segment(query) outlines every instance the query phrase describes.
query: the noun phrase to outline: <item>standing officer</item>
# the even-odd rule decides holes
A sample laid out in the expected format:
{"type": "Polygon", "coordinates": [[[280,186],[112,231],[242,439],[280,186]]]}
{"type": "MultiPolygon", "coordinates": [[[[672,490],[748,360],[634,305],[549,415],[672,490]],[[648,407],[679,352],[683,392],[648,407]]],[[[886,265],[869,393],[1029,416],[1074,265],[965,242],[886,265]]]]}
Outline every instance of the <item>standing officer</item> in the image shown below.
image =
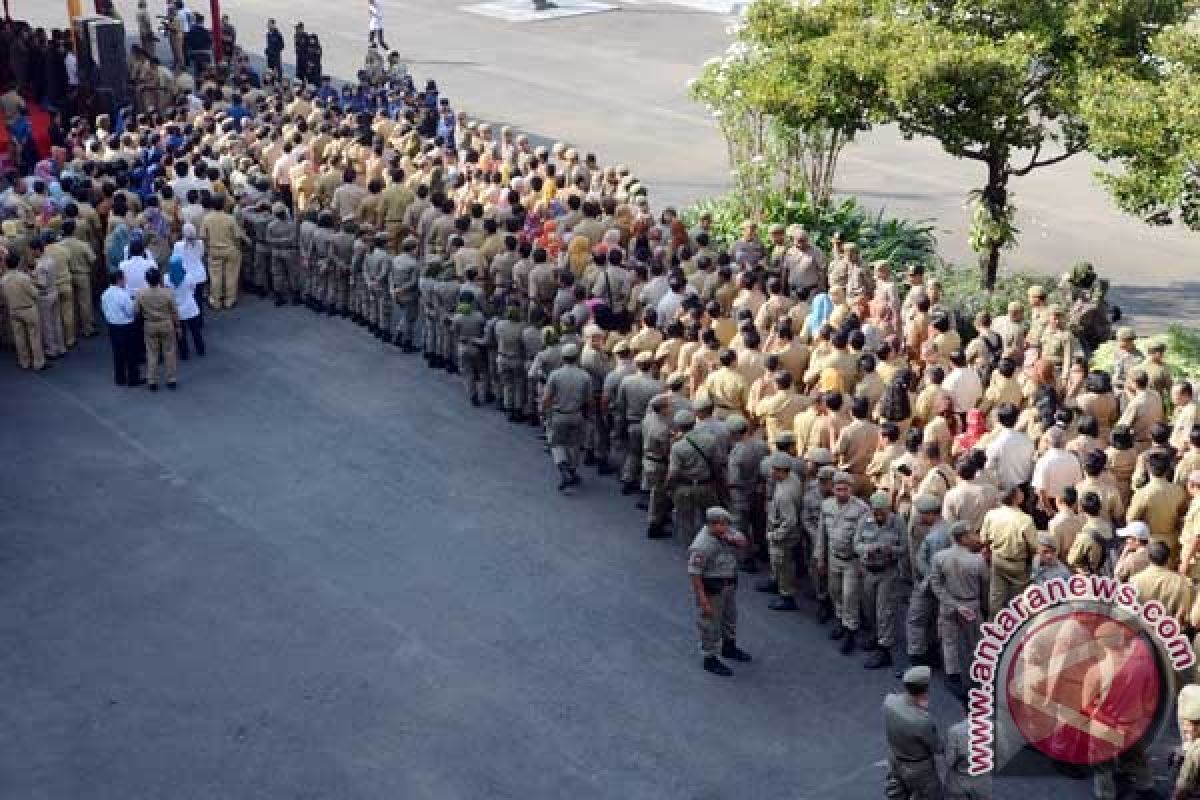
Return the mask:
{"type": "Polygon", "coordinates": [[[375,233],[372,241],[373,247],[364,259],[363,270],[366,311],[369,327],[377,338],[391,342],[393,338],[391,331],[391,295],[386,284],[394,258],[387,252],[388,234],[381,230],[375,233]]]}
{"type": "Polygon", "coordinates": [[[93,268],[96,262],[95,252],[85,240],[83,232],[79,230],[77,218],[68,218],[63,221],[62,230],[64,237],[61,242],[69,256],[69,268],[73,290],[76,316],[82,336],[89,337],[96,335],[93,306],[92,279],[93,268]]]}
{"type": "Polygon", "coordinates": [[[498,319],[492,327],[492,332],[495,342],[497,369],[501,403],[511,422],[518,423],[524,421],[525,395],[526,383],[524,369],[525,360],[523,338],[525,327],[521,320],[522,316],[520,308],[514,298],[510,298],[504,318],[498,319]]]}
{"type": "Polygon", "coordinates": [[[248,238],[232,215],[228,213],[221,195],[213,198],[213,208],[204,215],[200,230],[209,258],[209,304],[215,310],[232,309],[237,302],[241,261],[240,244],[249,244],[248,238]]]}
{"type": "Polygon", "coordinates": [[[664,393],[654,397],[648,407],[642,423],[642,466],[643,484],[649,493],[646,504],[648,520],[647,539],[668,538],[671,534],[668,528],[672,505],[667,489],[668,466],[673,440],[673,420],[671,395],[664,393]]]}
{"type": "Polygon", "coordinates": [[[954,540],[954,545],[933,555],[930,572],[930,584],[938,602],[938,634],[942,644],[943,662],[947,685],[956,696],[964,699],[966,691],[961,674],[962,665],[959,659],[959,649],[963,638],[967,640],[966,653],[972,654],[988,580],[988,568],[978,550],[978,538],[964,522],[954,521],[947,530],[954,540]]]}
{"type": "Polygon", "coordinates": [[[285,47],[283,35],[279,30],[274,19],[270,18],[267,23],[265,55],[268,68],[272,70],[279,79],[283,78],[281,55],[285,47]]]}
{"type": "Polygon", "coordinates": [[[146,271],[147,287],[138,293],[135,299],[136,311],[142,316],[147,368],[146,378],[149,391],[158,391],[157,374],[161,355],[167,388],[171,390],[176,389],[176,373],[177,367],[176,344],[181,324],[173,293],[170,289],[163,287],[161,274],[155,267],[146,271]]]}
{"type": "Polygon", "coordinates": [[[409,235],[401,243],[401,252],[392,261],[390,273],[388,278],[393,305],[392,314],[392,322],[394,326],[394,344],[402,347],[404,352],[409,353],[416,352],[416,327],[419,309],[419,265],[415,257],[418,244],[416,237],[409,235]]]}
{"type": "MultiPolygon", "coordinates": [[[[607,418],[604,424],[610,435],[610,442],[606,450],[610,453],[614,445],[619,449],[624,445],[615,421],[616,396],[622,380],[636,372],[632,351],[627,342],[621,340],[614,345],[612,353],[617,361],[605,376],[600,400],[599,413],[607,418]]],[[[605,463],[600,465],[599,474],[611,474],[613,470],[609,464],[605,463]]],[[[670,428],[669,419],[666,426],[670,428]]],[[[643,437],[645,436],[643,425],[643,437]]]]}
{"type": "Polygon", "coordinates": [[[885,732],[889,748],[888,769],[885,785],[885,796],[890,800],[941,800],[942,788],[934,757],[942,750],[942,745],[929,712],[929,685],[932,673],[928,665],[909,668],[903,675],[904,692],[887,694],[883,705],[885,732]]]}
{"type": "Polygon", "coordinates": [[[607,414],[603,413],[602,396],[606,376],[611,369],[610,359],[604,348],[606,332],[597,326],[589,323],[583,328],[584,344],[580,359],[580,365],[593,379],[593,408],[598,410],[589,420],[586,442],[584,464],[589,466],[598,465],[603,469],[608,467],[610,436],[607,414]]]}
{"type": "Polygon", "coordinates": [[[266,228],[266,244],[270,253],[270,274],[276,298],[275,306],[285,305],[289,294],[293,305],[299,305],[301,294],[301,282],[296,253],[296,227],[289,218],[287,206],[281,202],[275,202],[271,208],[272,217],[266,228]]]}
{"type": "Polygon", "coordinates": [[[809,476],[802,503],[802,519],[806,537],[806,565],[817,607],[816,619],[819,624],[823,624],[833,617],[833,608],[829,596],[826,575],[818,557],[818,550],[822,503],[833,494],[833,478],[836,474],[836,468],[831,465],[832,454],[825,448],[815,448],[808,452],[808,466],[809,476]]]}
{"type": "Polygon", "coordinates": [[[541,405],[542,411],[549,419],[549,443],[554,461],[562,477],[558,490],[582,483],[578,473],[579,451],[583,443],[585,419],[589,412],[592,399],[592,380],[590,375],[578,366],[579,347],[572,343],[563,346],[560,354],[564,364],[551,372],[547,378],[541,405]]]}
{"type": "Polygon", "coordinates": [[[875,638],[863,645],[873,651],[864,664],[866,669],[878,669],[892,665],[891,648],[895,645],[896,609],[895,585],[897,574],[897,564],[902,553],[902,535],[897,526],[897,517],[891,512],[889,495],[885,492],[875,492],[870,498],[871,514],[860,523],[854,538],[854,549],[862,566],[862,605],[869,630],[873,631],[875,638]]]}
{"type": "MultiPolygon", "coordinates": [[[[736,526],[748,536],[755,547],[761,546],[762,524],[762,512],[764,497],[763,463],[770,453],[767,444],[757,432],[751,430],[746,419],[738,414],[727,417],[724,424],[730,435],[732,443],[728,458],[726,477],[726,486],[730,494],[730,503],[736,526]]],[[[767,591],[776,591],[776,587],[770,586],[767,591]]]]}
{"type": "Polygon", "coordinates": [[[837,622],[829,638],[842,641],[841,650],[846,655],[855,648],[855,637],[859,627],[860,603],[860,582],[857,574],[859,569],[854,548],[854,536],[860,524],[871,512],[866,503],[852,494],[855,479],[849,473],[838,471],[833,478],[833,496],[823,502],[817,549],[820,569],[828,575],[828,586],[837,622]]]}
{"type": "Polygon", "coordinates": [[[752,658],[737,646],[736,637],[737,613],[736,601],[737,567],[741,553],[748,545],[747,537],[732,528],[732,517],[723,507],[709,507],[704,514],[706,525],[700,528],[689,548],[688,573],[698,608],[698,626],[701,647],[704,654],[703,669],[719,676],[732,676],[732,670],[721,661],[721,657],[741,662],[749,662],[752,658]]]}
{"type": "Polygon", "coordinates": [[[937,614],[937,599],[932,590],[930,582],[933,555],[952,546],[953,541],[948,531],[948,527],[941,515],[941,502],[934,495],[918,495],[914,501],[909,527],[909,552],[911,556],[911,576],[913,585],[906,618],[906,639],[910,665],[929,665],[929,642],[931,630],[936,624],[937,614]]]}
{"type": "MultiPolygon", "coordinates": [[[[637,372],[623,379],[618,387],[613,410],[618,430],[624,432],[625,454],[621,472],[622,494],[629,495],[638,491],[642,463],[642,421],[650,400],[664,390],[663,384],[653,377],[654,357],[652,353],[644,351],[635,355],[634,364],[637,372]]],[[[685,535],[692,535],[689,530],[685,535]]]]}
{"type": "Polygon", "coordinates": [[[41,338],[39,312],[37,305],[37,289],[28,271],[21,268],[21,259],[16,252],[10,251],[5,255],[5,267],[0,282],[0,289],[10,322],[18,364],[23,369],[44,370],[47,366],[41,338]]]}
{"type": "Polygon", "coordinates": [[[991,570],[988,608],[989,616],[994,618],[1005,605],[1028,586],[1030,579],[1031,560],[1037,549],[1037,532],[1032,518],[1021,509],[1025,494],[1019,485],[1007,489],[1003,495],[1003,505],[986,513],[980,531],[980,540],[990,550],[991,570]]]}
{"type": "Polygon", "coordinates": [[[676,412],[674,420],[678,435],[670,450],[666,483],[671,492],[675,508],[675,534],[684,540],[700,529],[705,508],[717,504],[716,484],[719,470],[725,467],[717,461],[717,441],[709,434],[695,430],[696,417],[689,409],[676,412]]]}
{"type": "Polygon", "coordinates": [[[798,608],[795,599],[795,562],[794,549],[799,543],[802,535],[801,516],[804,486],[793,471],[794,458],[780,450],[767,457],[766,463],[771,472],[773,483],[773,489],[767,513],[767,524],[766,535],[772,579],[756,588],[763,591],[776,590],[779,596],[768,605],[771,610],[782,611],[794,611],[798,608]]]}
{"type": "Polygon", "coordinates": [[[54,259],[45,253],[45,240],[36,234],[29,243],[30,256],[34,261],[32,277],[37,290],[36,303],[41,329],[42,346],[48,358],[57,358],[66,354],[57,282],[58,270],[54,259]]]}

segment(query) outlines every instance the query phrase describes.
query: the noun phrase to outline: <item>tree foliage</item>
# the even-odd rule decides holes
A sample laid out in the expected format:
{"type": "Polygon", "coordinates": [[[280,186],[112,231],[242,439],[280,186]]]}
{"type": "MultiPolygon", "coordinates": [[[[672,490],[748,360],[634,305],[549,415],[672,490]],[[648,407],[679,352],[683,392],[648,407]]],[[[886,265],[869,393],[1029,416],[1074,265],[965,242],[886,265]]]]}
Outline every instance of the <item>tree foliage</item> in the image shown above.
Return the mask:
{"type": "Polygon", "coordinates": [[[1177,218],[1193,230],[1200,230],[1200,18],[1193,17],[1188,24],[1167,27],[1153,39],[1153,74],[1149,77],[1105,71],[1096,74],[1086,88],[1084,112],[1090,128],[1093,148],[1101,158],[1117,160],[1122,169],[1099,176],[1120,208],[1153,224],[1169,224],[1177,218]]]}
{"type": "Polygon", "coordinates": [[[1126,79],[1156,85],[1164,77],[1151,58],[1151,47],[1157,33],[1188,18],[1197,0],[789,0],[755,0],[738,39],[761,52],[760,67],[744,90],[749,101],[801,128],[812,125],[839,126],[856,131],[877,123],[895,123],[905,135],[936,138],[948,154],[981,162],[987,171],[976,196],[972,241],[980,252],[987,286],[994,285],[1000,249],[1015,242],[1009,181],[1089,149],[1088,129],[1082,107],[1087,88],[1099,80],[1126,79]]]}

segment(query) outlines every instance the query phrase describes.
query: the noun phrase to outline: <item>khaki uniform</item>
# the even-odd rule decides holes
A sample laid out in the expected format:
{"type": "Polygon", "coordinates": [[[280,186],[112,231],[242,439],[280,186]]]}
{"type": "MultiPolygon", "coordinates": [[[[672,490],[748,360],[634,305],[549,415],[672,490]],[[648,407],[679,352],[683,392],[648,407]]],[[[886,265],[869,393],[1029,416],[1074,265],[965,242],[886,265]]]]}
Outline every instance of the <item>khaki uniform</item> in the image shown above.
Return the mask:
{"type": "MultiPolygon", "coordinates": [[[[525,327],[521,322],[507,319],[499,319],[493,327],[492,332],[495,342],[498,382],[502,407],[511,414],[524,412],[526,402],[525,395],[526,383],[524,373],[524,355],[523,334],[525,327]]],[[[604,451],[607,456],[607,446],[604,451]]]]}
{"type": "Polygon", "coordinates": [[[71,254],[69,249],[60,242],[55,242],[45,246],[46,257],[52,259],[55,267],[55,287],[58,294],[59,308],[61,316],[65,348],[69,349],[75,346],[77,339],[76,305],[71,272],[71,254]]]}
{"type": "Polygon", "coordinates": [[[803,532],[801,521],[803,494],[803,484],[794,474],[790,474],[786,479],[775,483],[768,507],[766,536],[772,576],[777,583],[779,595],[784,598],[794,598],[796,592],[794,548],[800,543],[803,532]]]}
{"type": "Polygon", "coordinates": [[[936,624],[938,604],[931,582],[933,558],[936,554],[953,546],[953,541],[944,522],[938,521],[927,531],[922,531],[915,512],[909,524],[909,534],[912,581],[913,585],[906,618],[906,640],[909,657],[924,657],[928,654],[930,635],[936,624]]]}
{"type": "Polygon", "coordinates": [[[736,642],[737,615],[736,596],[738,552],[736,547],[709,533],[707,526],[703,526],[696,535],[689,548],[688,575],[700,577],[704,584],[705,595],[712,607],[712,614],[706,617],[702,612],[697,611],[697,625],[701,646],[705,656],[714,657],[719,656],[724,642],[736,642]]]}
{"type": "Polygon", "coordinates": [[[809,407],[811,401],[805,396],[792,391],[777,390],[772,394],[767,396],[758,401],[751,413],[765,426],[767,443],[774,443],[777,439],[779,434],[793,429],[795,417],[809,407]]]}
{"type": "Polygon", "coordinates": [[[142,317],[146,355],[146,379],[149,386],[156,386],[159,361],[161,356],[167,384],[175,384],[177,376],[176,334],[180,321],[173,294],[170,289],[161,286],[147,288],[139,292],[135,300],[136,309],[142,317]]]}
{"type": "Polygon", "coordinates": [[[402,336],[406,346],[416,347],[417,323],[419,312],[419,266],[415,258],[407,253],[401,253],[392,260],[388,280],[392,303],[392,323],[394,327],[394,334],[398,337],[402,336]]]}
{"type": "MultiPolygon", "coordinates": [[[[642,422],[650,401],[664,390],[664,385],[646,373],[638,372],[623,379],[618,386],[613,405],[613,412],[616,429],[624,441],[625,449],[620,479],[625,485],[640,482],[642,463],[642,422]]],[[[690,536],[693,532],[687,531],[684,535],[690,536]]]]}
{"type": "Polygon", "coordinates": [[[717,489],[717,480],[723,476],[725,464],[719,461],[719,452],[717,440],[707,433],[693,429],[680,437],[672,444],[669,455],[667,475],[667,487],[671,491],[675,510],[675,535],[684,540],[702,527],[705,510],[718,502],[717,489]]]}
{"type": "Polygon", "coordinates": [[[714,412],[717,417],[722,419],[732,414],[745,414],[748,391],[748,386],[744,378],[736,369],[723,366],[707,377],[702,388],[713,401],[715,407],[714,412]]]}
{"type": "Polygon", "coordinates": [[[945,752],[946,773],[943,800],[989,800],[992,796],[992,776],[988,774],[978,776],[969,774],[971,757],[969,720],[964,719],[951,726],[947,732],[945,752]]]}
{"type": "Polygon", "coordinates": [[[278,299],[286,299],[289,295],[294,303],[298,303],[305,283],[304,277],[297,254],[297,233],[295,224],[290,220],[285,218],[273,217],[265,229],[265,241],[270,253],[270,274],[273,289],[278,299]]]}
{"type": "Polygon", "coordinates": [[[74,313],[78,324],[78,331],[86,338],[97,334],[94,317],[92,273],[97,260],[95,252],[89,244],[76,235],[63,239],[62,243],[68,254],[68,261],[75,305],[74,313]]]}
{"type": "Polygon", "coordinates": [[[938,602],[938,634],[942,644],[944,670],[947,676],[958,675],[966,664],[960,662],[959,651],[964,649],[968,661],[974,649],[984,595],[987,591],[988,573],[984,557],[957,543],[934,554],[931,561],[930,585],[938,602]],[[975,621],[969,622],[961,616],[958,609],[967,609],[975,614],[975,621]]]}
{"type": "Polygon", "coordinates": [[[1147,389],[1137,392],[1127,405],[1119,420],[1119,424],[1128,425],[1133,433],[1135,448],[1139,453],[1151,446],[1151,430],[1155,424],[1163,420],[1163,406],[1161,398],[1155,390],[1147,389]]]}
{"type": "Polygon", "coordinates": [[[885,783],[885,797],[889,800],[941,800],[942,788],[934,756],[942,750],[936,727],[927,709],[922,708],[910,700],[906,693],[893,693],[886,696],[883,705],[885,732],[889,748],[888,771],[885,783]]]}
{"type": "Polygon", "coordinates": [[[565,364],[550,373],[547,378],[545,391],[550,400],[549,409],[549,444],[556,465],[575,469],[579,462],[579,452],[584,440],[584,419],[591,401],[592,389],[591,376],[574,364],[565,364]]]}
{"type": "Polygon", "coordinates": [[[37,304],[43,349],[47,357],[56,358],[66,353],[57,282],[58,268],[52,257],[43,255],[34,266],[32,278],[37,290],[37,304]]]}
{"type": "Polygon", "coordinates": [[[223,210],[213,210],[206,214],[200,228],[199,234],[205,241],[209,259],[209,303],[214,309],[231,308],[237,303],[241,262],[240,243],[249,241],[233,217],[223,210]]]}
{"type": "Polygon", "coordinates": [[[1007,506],[1002,506],[987,513],[984,517],[980,532],[981,541],[991,548],[991,562],[990,589],[988,606],[989,616],[994,617],[1006,604],[1029,584],[1031,559],[1037,548],[1037,533],[1032,518],[1020,510],[1007,506]]]}
{"type": "Polygon", "coordinates": [[[673,505],[667,485],[668,468],[672,443],[672,427],[669,418],[648,409],[642,423],[642,486],[649,491],[647,511],[648,524],[659,529],[669,521],[673,505]]]}
{"type": "Polygon", "coordinates": [[[18,364],[23,369],[42,370],[45,365],[45,355],[41,339],[41,330],[37,300],[37,290],[30,275],[26,271],[9,269],[0,276],[0,287],[11,328],[18,364]]]}
{"type": "Polygon", "coordinates": [[[1128,521],[1140,520],[1145,522],[1150,530],[1151,540],[1165,542],[1171,549],[1172,564],[1176,563],[1179,557],[1179,522],[1187,507],[1188,499],[1186,491],[1178,485],[1163,478],[1156,477],[1151,479],[1146,485],[1134,493],[1126,515],[1128,521]]]}
{"type": "Polygon", "coordinates": [[[861,585],[858,576],[859,565],[854,547],[854,539],[859,526],[871,513],[866,503],[859,498],[851,496],[843,505],[834,496],[823,500],[817,548],[818,556],[827,570],[829,591],[837,619],[850,636],[859,629],[859,618],[861,585]]]}
{"type": "Polygon", "coordinates": [[[856,482],[854,488],[855,493],[861,497],[869,494],[873,488],[872,484],[866,473],[875,453],[879,439],[879,426],[866,420],[856,419],[840,430],[834,449],[834,453],[838,468],[847,472],[854,476],[856,482]]]}

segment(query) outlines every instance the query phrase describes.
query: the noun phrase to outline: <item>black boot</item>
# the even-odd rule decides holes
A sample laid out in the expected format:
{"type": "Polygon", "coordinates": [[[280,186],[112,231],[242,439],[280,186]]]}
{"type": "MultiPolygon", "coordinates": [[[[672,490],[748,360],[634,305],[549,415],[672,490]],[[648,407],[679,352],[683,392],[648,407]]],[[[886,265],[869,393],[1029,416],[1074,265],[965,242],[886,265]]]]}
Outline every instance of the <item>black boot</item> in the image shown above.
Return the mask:
{"type": "Polygon", "coordinates": [[[669,538],[671,535],[669,531],[660,523],[651,523],[647,529],[647,538],[652,539],[660,539],[669,538]]]}
{"type": "Polygon", "coordinates": [[[889,648],[877,647],[870,654],[864,663],[864,668],[870,670],[886,668],[893,665],[893,661],[889,648]]]}
{"type": "Polygon", "coordinates": [[[856,631],[846,631],[841,643],[840,652],[847,655],[853,652],[855,648],[856,631]]]}
{"type": "Polygon", "coordinates": [[[759,570],[756,559],[752,556],[741,561],[738,566],[738,569],[743,572],[749,574],[756,574],[759,570]]]}
{"type": "Polygon", "coordinates": [[[626,496],[638,493],[639,489],[637,482],[623,482],[621,490],[621,494],[626,496]]]}
{"type": "Polygon", "coordinates": [[[570,485],[575,486],[581,485],[582,481],[581,477],[578,473],[574,467],[568,467],[570,478],[570,485]]]}
{"type": "Polygon", "coordinates": [[[733,675],[732,670],[728,667],[719,659],[715,656],[706,656],[703,662],[703,668],[707,671],[716,675],[724,677],[728,677],[733,675]]]}
{"type": "Polygon", "coordinates": [[[773,579],[766,579],[756,584],[754,588],[756,592],[776,594],[778,593],[778,583],[773,579]]]}
{"type": "Polygon", "coordinates": [[[846,635],[848,633],[839,620],[829,634],[830,639],[835,641],[843,639],[846,635]]]}
{"type": "Polygon", "coordinates": [[[861,649],[865,652],[875,651],[878,646],[877,641],[873,635],[868,636],[864,632],[862,635],[862,640],[860,643],[861,649]]]}
{"type": "Polygon", "coordinates": [[[790,596],[781,596],[770,602],[768,606],[769,610],[778,611],[797,611],[798,607],[794,598],[790,596]]]}
{"type": "Polygon", "coordinates": [[[735,661],[747,663],[752,661],[752,657],[737,646],[736,640],[728,640],[723,642],[721,657],[735,661]]]}
{"type": "Polygon", "coordinates": [[[445,369],[448,374],[455,375],[459,374],[459,370],[455,363],[451,361],[447,361],[445,364],[445,369]]]}
{"type": "Polygon", "coordinates": [[[497,399],[494,393],[490,391],[487,391],[484,396],[484,402],[489,405],[494,405],[497,399]]]}
{"type": "Polygon", "coordinates": [[[585,466],[593,466],[597,463],[593,451],[586,451],[583,456],[582,463],[585,466]]]}
{"type": "Polygon", "coordinates": [[[282,294],[276,295],[275,306],[278,307],[286,305],[287,302],[285,298],[282,294]]]}
{"type": "Polygon", "coordinates": [[[560,491],[564,490],[572,484],[570,471],[566,465],[559,465],[558,469],[560,473],[560,482],[557,488],[560,491]]]}
{"type": "Polygon", "coordinates": [[[649,506],[648,499],[642,498],[635,503],[635,507],[639,510],[648,511],[649,506]]]}
{"type": "Polygon", "coordinates": [[[597,469],[597,474],[603,476],[614,474],[617,471],[606,461],[602,460],[598,462],[597,469]]]}
{"type": "Polygon", "coordinates": [[[816,621],[820,624],[824,624],[833,618],[833,609],[831,604],[827,598],[818,604],[818,608],[816,616],[816,621]]]}
{"type": "Polygon", "coordinates": [[[297,292],[292,294],[292,298],[291,303],[293,305],[300,305],[302,302],[301,294],[297,292]]]}
{"type": "Polygon", "coordinates": [[[470,401],[471,405],[476,407],[480,406],[480,400],[476,394],[472,394],[470,397],[470,401]]]}

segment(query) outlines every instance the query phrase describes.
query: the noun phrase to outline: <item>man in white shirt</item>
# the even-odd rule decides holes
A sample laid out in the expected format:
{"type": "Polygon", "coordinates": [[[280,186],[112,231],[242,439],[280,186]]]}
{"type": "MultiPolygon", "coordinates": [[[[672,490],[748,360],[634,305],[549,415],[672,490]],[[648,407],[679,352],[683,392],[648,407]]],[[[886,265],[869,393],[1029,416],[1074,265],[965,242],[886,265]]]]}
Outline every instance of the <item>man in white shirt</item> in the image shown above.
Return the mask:
{"type": "Polygon", "coordinates": [[[987,468],[995,477],[1002,490],[1015,486],[1022,486],[1028,484],[1032,473],[1036,450],[1035,444],[1027,434],[1014,430],[1019,414],[1017,408],[1011,404],[1004,404],[996,410],[997,419],[1002,429],[992,440],[986,448],[987,468]]]}
{"type": "Polygon", "coordinates": [[[965,354],[960,350],[956,350],[951,353],[949,358],[952,368],[944,380],[942,386],[952,399],[954,412],[961,417],[969,410],[975,407],[983,395],[982,381],[978,373],[974,368],[967,365],[965,354]]]}
{"type": "Polygon", "coordinates": [[[665,330],[670,324],[676,320],[686,297],[685,291],[686,287],[686,282],[682,275],[676,275],[670,279],[668,292],[662,297],[657,305],[658,322],[660,329],[665,330]]]}
{"type": "Polygon", "coordinates": [[[128,257],[120,263],[118,270],[123,276],[123,286],[130,296],[136,299],[137,294],[148,286],[145,278],[146,270],[157,267],[156,262],[145,254],[145,242],[140,236],[136,236],[130,240],[128,257]]]}
{"type": "Polygon", "coordinates": [[[101,295],[101,310],[107,324],[113,351],[114,379],[117,386],[136,386],[141,384],[138,365],[139,354],[135,321],[135,305],[132,297],[125,288],[125,276],[120,270],[110,274],[110,285],[101,295]]]}
{"type": "Polygon", "coordinates": [[[1032,476],[1032,487],[1037,492],[1038,504],[1048,516],[1053,514],[1055,510],[1053,499],[1057,497],[1065,487],[1074,485],[1083,479],[1083,473],[1079,460],[1075,454],[1065,449],[1066,437],[1062,428],[1051,427],[1046,435],[1049,446],[1045,453],[1036,461],[1032,476]]]}

